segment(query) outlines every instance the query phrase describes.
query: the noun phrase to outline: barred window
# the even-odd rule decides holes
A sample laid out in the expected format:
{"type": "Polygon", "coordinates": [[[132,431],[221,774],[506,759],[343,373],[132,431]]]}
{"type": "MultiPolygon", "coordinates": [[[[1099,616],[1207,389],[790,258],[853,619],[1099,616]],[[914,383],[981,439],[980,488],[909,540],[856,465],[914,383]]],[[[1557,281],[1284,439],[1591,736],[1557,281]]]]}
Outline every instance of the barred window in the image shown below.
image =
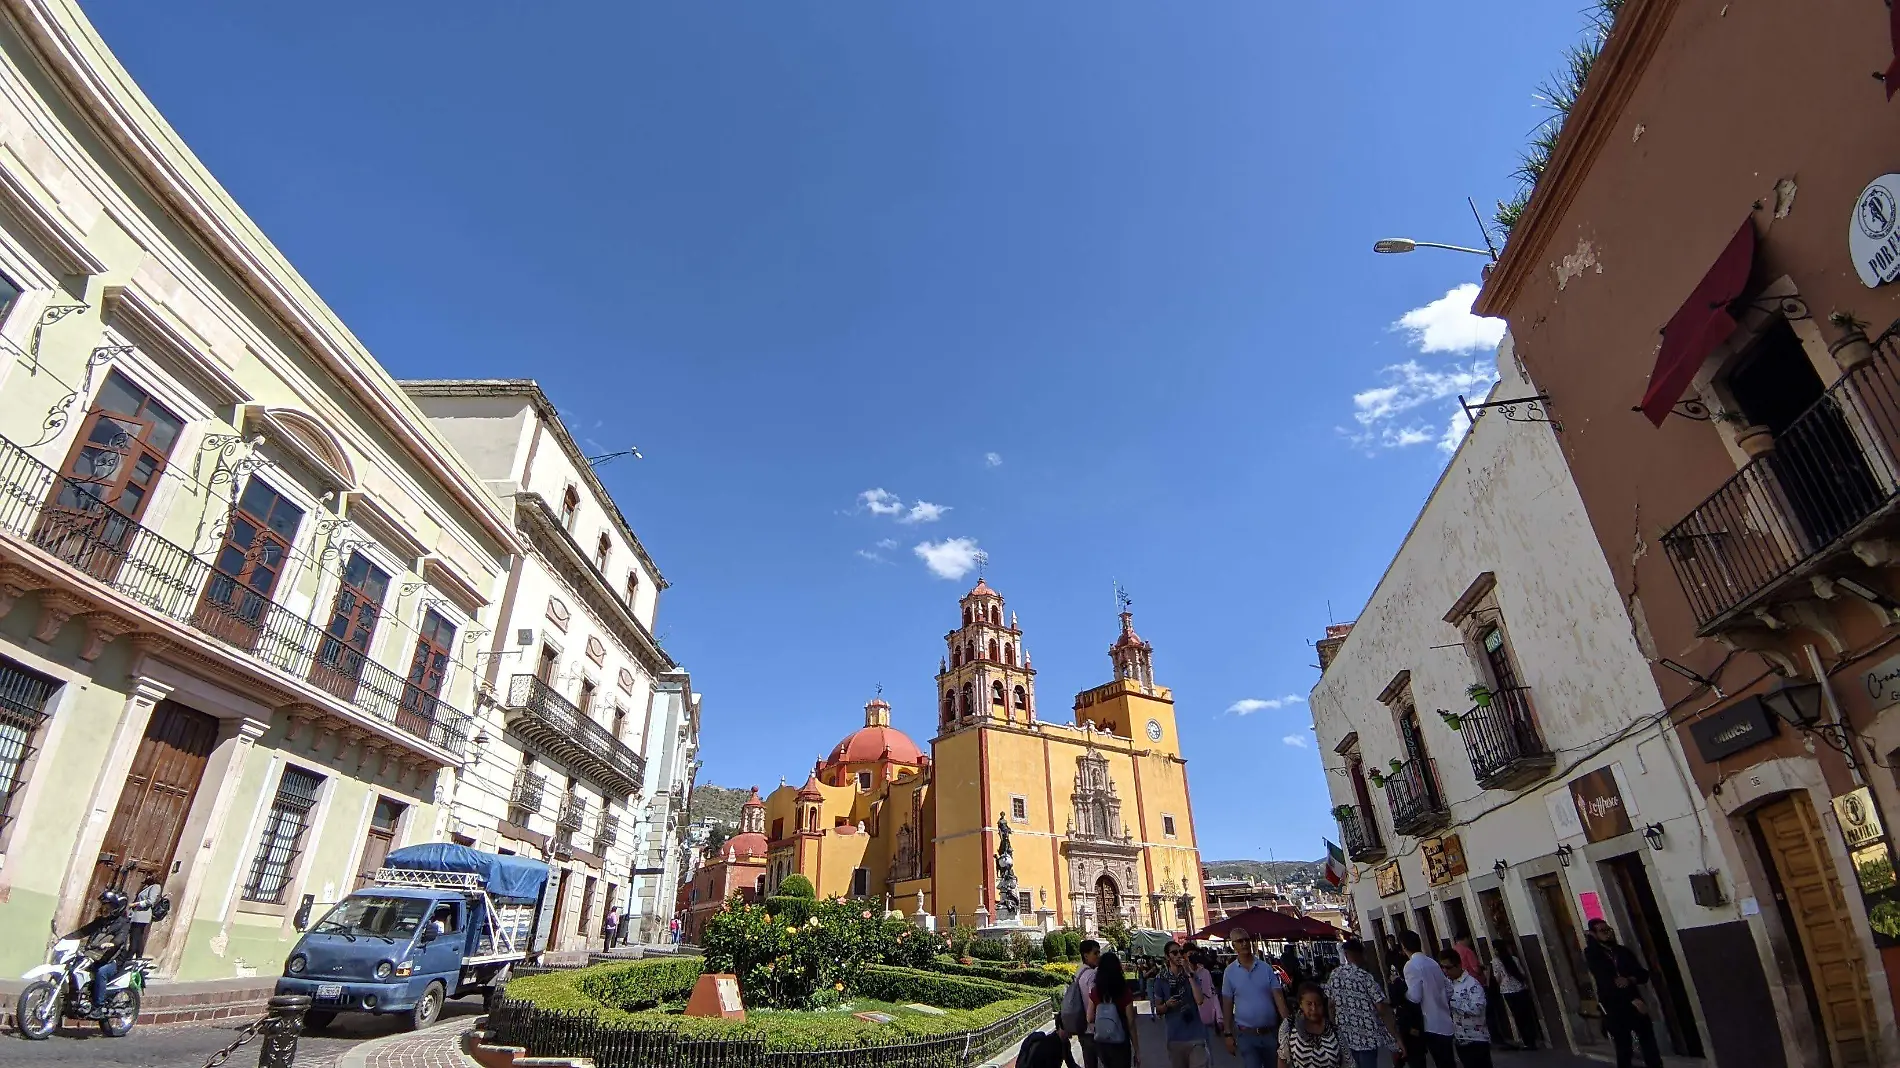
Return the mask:
{"type": "Polygon", "coordinates": [[[243,894],[245,900],[267,903],[281,903],[296,859],[300,853],[323,777],[295,767],[287,767],[280,781],[243,894]]]}
{"type": "Polygon", "coordinates": [[[45,718],[45,706],[59,684],[55,681],[27,671],[9,661],[0,661],[0,828],[11,819],[13,798],[24,783],[24,770],[40,726],[45,718]]]}

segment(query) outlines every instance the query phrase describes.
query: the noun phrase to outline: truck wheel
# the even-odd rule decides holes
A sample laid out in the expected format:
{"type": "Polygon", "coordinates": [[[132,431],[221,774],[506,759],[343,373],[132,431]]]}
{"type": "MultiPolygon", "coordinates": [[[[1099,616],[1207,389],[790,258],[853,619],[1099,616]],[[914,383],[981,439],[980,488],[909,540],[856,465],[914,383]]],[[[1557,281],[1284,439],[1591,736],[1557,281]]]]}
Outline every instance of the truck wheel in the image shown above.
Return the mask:
{"type": "Polygon", "coordinates": [[[333,1023],[337,1014],[334,1010],[310,1010],[304,1014],[304,1030],[308,1031],[325,1029],[333,1023]]]}
{"type": "Polygon", "coordinates": [[[441,1013],[445,996],[445,988],[440,981],[430,983],[411,1011],[408,1023],[410,1030],[423,1029],[433,1024],[441,1013]]]}

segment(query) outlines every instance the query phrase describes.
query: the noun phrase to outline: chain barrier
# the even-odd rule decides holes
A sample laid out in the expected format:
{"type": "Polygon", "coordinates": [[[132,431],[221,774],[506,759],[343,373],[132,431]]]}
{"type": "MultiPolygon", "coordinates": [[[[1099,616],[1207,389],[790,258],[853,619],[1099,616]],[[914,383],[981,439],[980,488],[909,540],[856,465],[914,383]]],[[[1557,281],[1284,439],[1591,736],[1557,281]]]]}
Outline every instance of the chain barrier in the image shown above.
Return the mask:
{"type": "Polygon", "coordinates": [[[203,1068],[218,1068],[225,1063],[234,1052],[254,1039],[271,1017],[267,1015],[249,1024],[239,1031],[235,1040],[227,1046],[213,1054],[203,1068]]]}
{"type": "Polygon", "coordinates": [[[311,1004],[311,998],[295,995],[281,995],[270,998],[267,1015],[243,1027],[231,1043],[211,1056],[203,1068],[218,1068],[226,1063],[232,1054],[261,1035],[265,1040],[259,1051],[258,1068],[292,1068],[305,1015],[311,1004]]]}

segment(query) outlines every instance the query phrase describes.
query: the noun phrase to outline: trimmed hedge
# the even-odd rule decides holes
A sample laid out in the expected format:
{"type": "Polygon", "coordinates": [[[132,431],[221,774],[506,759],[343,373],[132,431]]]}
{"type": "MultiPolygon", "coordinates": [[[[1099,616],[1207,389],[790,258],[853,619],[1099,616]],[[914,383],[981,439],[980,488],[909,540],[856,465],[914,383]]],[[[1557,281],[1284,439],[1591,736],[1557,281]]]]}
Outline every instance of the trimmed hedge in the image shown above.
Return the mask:
{"type": "Polygon", "coordinates": [[[967,955],[978,960],[1005,961],[1013,959],[1011,943],[1000,940],[978,938],[971,941],[967,950],[967,955]]]}
{"type": "Polygon", "coordinates": [[[959,976],[979,978],[997,982],[1042,988],[1065,985],[1069,978],[1042,968],[1005,968],[984,964],[965,965],[938,958],[927,964],[929,970],[959,976]]]}
{"type": "Polygon", "coordinates": [[[802,926],[810,920],[817,903],[811,898],[792,895],[766,897],[764,904],[767,914],[792,926],[802,926]]]}
{"type": "Polygon", "coordinates": [[[922,1003],[944,1009],[943,1015],[903,1014],[882,1025],[860,1020],[846,1012],[751,1011],[746,1022],[690,1017],[655,1011],[629,1011],[619,1006],[626,999],[663,991],[662,1001],[691,989],[692,980],[679,987],[684,975],[678,959],[618,963],[517,978],[506,984],[504,1001],[528,1003],[533,1009],[591,1012],[602,1028],[652,1032],[672,1032],[688,1038],[762,1040],[770,1051],[788,1051],[872,1047],[977,1030],[1021,1013],[1042,1010],[1053,1012],[1059,994],[1005,983],[880,965],[868,965],[849,994],[899,1004],[922,1003]]]}
{"type": "Polygon", "coordinates": [[[577,979],[575,989],[604,1005],[630,1011],[649,1009],[668,1001],[685,997],[691,993],[701,972],[702,961],[698,958],[681,957],[632,962],[628,965],[607,965],[594,974],[577,979]]]}
{"type": "Polygon", "coordinates": [[[815,888],[808,878],[798,873],[792,873],[782,880],[777,889],[775,896],[811,899],[815,899],[815,888]]]}

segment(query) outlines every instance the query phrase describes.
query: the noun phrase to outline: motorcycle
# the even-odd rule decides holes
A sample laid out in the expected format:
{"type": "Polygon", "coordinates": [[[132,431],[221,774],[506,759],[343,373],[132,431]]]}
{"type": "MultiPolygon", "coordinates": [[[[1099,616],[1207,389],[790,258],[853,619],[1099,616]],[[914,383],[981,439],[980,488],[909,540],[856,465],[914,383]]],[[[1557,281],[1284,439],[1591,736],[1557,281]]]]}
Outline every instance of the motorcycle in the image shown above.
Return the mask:
{"type": "Polygon", "coordinates": [[[16,1015],[20,1032],[26,1039],[41,1040],[51,1036],[63,1019],[96,1020],[103,1035],[121,1038],[133,1029],[139,1014],[143,987],[153,962],[148,958],[131,958],[106,985],[104,1006],[90,1005],[94,963],[82,949],[82,940],[70,935],[56,943],[49,963],[34,968],[22,977],[30,982],[19,995],[16,1015]]]}

